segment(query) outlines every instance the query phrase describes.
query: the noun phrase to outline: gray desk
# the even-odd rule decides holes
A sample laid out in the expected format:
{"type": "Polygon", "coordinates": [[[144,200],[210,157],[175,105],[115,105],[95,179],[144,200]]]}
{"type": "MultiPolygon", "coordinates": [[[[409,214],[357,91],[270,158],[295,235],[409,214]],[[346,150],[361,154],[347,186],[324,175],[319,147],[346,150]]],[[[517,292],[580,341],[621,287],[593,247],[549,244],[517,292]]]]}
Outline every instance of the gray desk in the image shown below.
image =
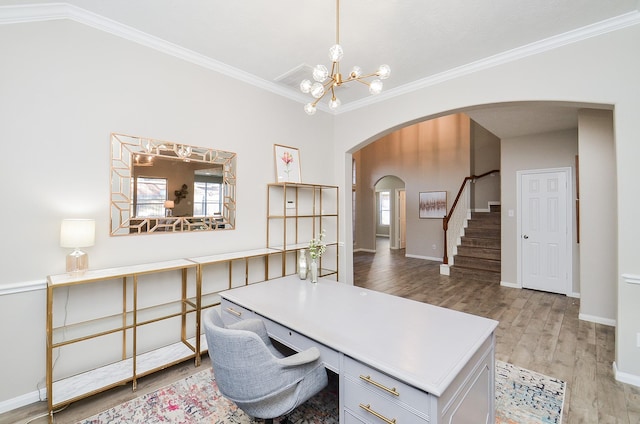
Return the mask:
{"type": "Polygon", "coordinates": [[[311,346],[319,347],[324,365],[340,375],[340,423],[467,423],[495,423],[494,333],[496,321],[331,281],[323,281],[313,284],[296,276],[289,276],[222,292],[222,315],[226,322],[255,317],[265,320],[270,336],[298,351],[311,346]]]}

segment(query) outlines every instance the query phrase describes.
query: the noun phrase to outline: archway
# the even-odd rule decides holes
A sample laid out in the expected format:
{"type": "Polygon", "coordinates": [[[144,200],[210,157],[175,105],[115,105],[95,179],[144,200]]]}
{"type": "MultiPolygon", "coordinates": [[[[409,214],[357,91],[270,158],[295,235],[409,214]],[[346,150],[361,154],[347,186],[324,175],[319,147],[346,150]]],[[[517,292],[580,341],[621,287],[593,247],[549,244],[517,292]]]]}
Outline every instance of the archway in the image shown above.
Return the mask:
{"type": "Polygon", "coordinates": [[[393,175],[388,175],[381,178],[374,184],[375,200],[374,212],[375,220],[374,234],[376,238],[381,237],[387,237],[389,240],[389,247],[392,249],[401,249],[406,239],[406,224],[405,183],[401,178],[393,175]]]}

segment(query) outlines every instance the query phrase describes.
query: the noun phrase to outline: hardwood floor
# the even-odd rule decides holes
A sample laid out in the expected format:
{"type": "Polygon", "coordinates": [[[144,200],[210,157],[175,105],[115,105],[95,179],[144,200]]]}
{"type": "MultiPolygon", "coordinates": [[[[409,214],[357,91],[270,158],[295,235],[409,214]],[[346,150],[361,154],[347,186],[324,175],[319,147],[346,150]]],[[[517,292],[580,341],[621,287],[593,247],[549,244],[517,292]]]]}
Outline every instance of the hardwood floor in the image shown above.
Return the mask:
{"type": "Polygon", "coordinates": [[[503,287],[498,284],[460,279],[439,275],[439,263],[404,257],[404,250],[389,250],[388,240],[379,239],[376,253],[354,253],[354,284],[363,287],[497,320],[499,324],[496,334],[496,359],[564,380],[567,384],[562,422],[570,424],[593,423],[640,424],[640,388],[618,382],[614,379],[612,364],[615,358],[615,328],[579,320],[579,299],[556,294],[503,287]]]}
{"type": "MultiPolygon", "coordinates": [[[[613,376],[615,328],[578,320],[579,300],[561,295],[502,287],[498,284],[464,280],[439,275],[439,263],[406,257],[404,250],[389,250],[388,240],[380,239],[376,253],[354,253],[354,280],[355,285],[494,319],[500,322],[496,335],[496,358],[532,370],[567,381],[563,424],[604,423],[640,424],[640,388],[617,382],[613,376]]],[[[202,366],[197,368],[189,361],[139,380],[137,392],[132,392],[130,385],[122,386],[73,404],[55,415],[56,424],[73,423],[135,397],[150,392],[210,366],[206,357],[202,366]]],[[[41,402],[0,415],[0,423],[15,423],[24,424],[34,417],[46,413],[46,403],[41,402]]],[[[29,421],[38,424],[47,422],[47,417],[29,421]]]]}

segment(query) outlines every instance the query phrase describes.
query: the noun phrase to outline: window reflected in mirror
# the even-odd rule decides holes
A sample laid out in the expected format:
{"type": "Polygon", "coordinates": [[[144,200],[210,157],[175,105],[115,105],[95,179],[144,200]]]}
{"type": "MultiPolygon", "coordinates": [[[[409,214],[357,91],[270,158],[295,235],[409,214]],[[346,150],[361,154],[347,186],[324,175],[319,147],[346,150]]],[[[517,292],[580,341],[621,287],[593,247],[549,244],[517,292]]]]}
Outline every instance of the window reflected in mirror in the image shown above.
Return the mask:
{"type": "Polygon", "coordinates": [[[111,235],[141,234],[230,229],[235,228],[235,181],[236,157],[235,153],[176,143],[113,133],[111,137],[112,160],[111,175],[111,235]]]}

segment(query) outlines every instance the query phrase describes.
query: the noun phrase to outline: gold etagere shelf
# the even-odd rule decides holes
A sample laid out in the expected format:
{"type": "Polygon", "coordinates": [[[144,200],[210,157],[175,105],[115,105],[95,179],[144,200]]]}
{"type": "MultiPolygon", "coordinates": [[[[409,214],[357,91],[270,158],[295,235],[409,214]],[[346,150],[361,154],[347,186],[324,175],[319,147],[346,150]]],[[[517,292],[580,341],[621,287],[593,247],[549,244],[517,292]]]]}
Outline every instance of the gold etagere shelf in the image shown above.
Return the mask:
{"type": "Polygon", "coordinates": [[[334,276],[338,280],[339,203],[338,186],[328,185],[284,182],[268,184],[267,207],[267,248],[282,251],[282,275],[297,273],[297,258],[301,249],[307,249],[311,239],[318,238],[324,231],[327,250],[320,260],[319,267],[319,276],[324,277],[334,276]]]}

